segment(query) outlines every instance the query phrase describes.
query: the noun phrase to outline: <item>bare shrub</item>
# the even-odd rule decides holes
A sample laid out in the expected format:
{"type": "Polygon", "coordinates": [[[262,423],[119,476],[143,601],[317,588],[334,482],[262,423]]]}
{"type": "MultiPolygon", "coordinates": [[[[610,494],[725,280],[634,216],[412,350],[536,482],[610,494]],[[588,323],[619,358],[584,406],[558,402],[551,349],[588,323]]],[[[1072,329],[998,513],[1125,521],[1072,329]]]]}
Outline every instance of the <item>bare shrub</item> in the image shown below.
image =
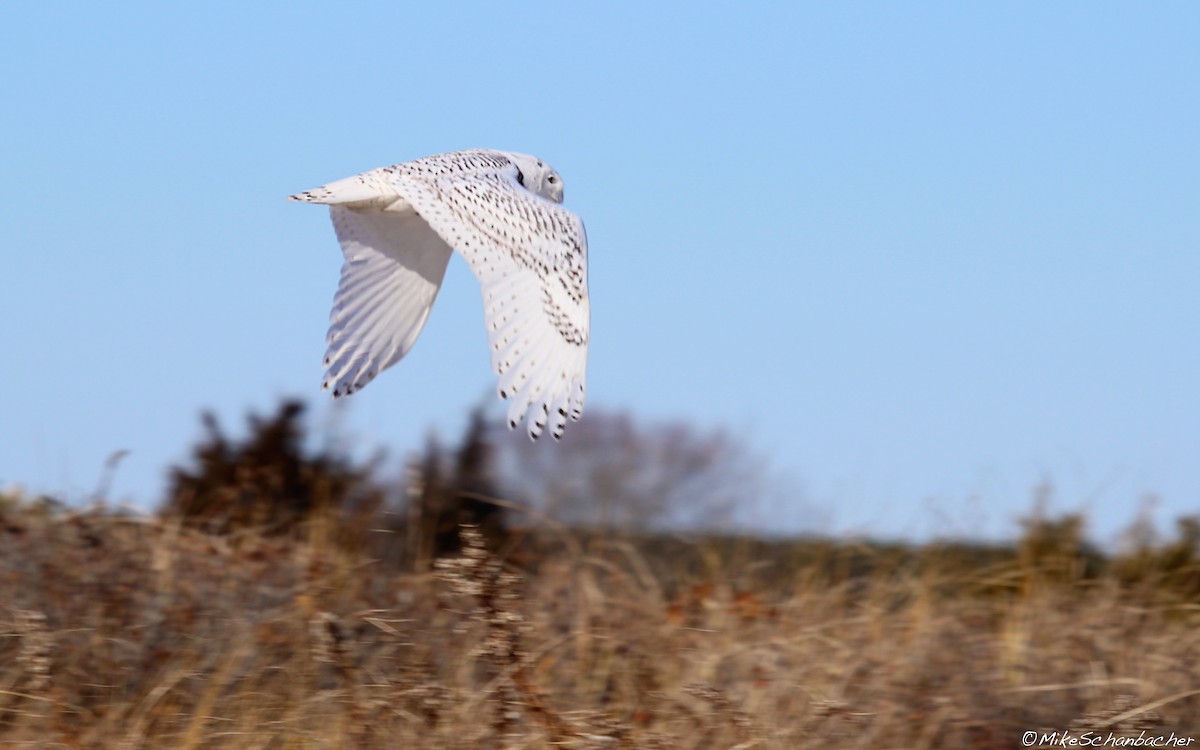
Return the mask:
{"type": "Polygon", "coordinates": [[[551,452],[528,441],[498,440],[498,470],[509,496],[522,499],[565,525],[632,531],[660,531],[666,529],[727,528],[744,517],[745,508],[763,496],[764,464],[725,430],[703,432],[684,422],[640,424],[627,414],[592,410],[551,452]]]}
{"type": "Polygon", "coordinates": [[[193,450],[193,467],[172,467],[164,514],[178,518],[185,526],[225,535],[243,529],[269,534],[291,534],[323,512],[344,523],[348,516],[369,517],[379,512],[385,493],[369,479],[371,467],[355,467],[347,460],[326,450],[312,454],[305,450],[304,405],[299,401],[285,400],[270,419],[251,414],[248,419],[249,434],[242,442],[232,441],[222,431],[215,416],[208,412],[201,416],[207,435],[193,450]]]}

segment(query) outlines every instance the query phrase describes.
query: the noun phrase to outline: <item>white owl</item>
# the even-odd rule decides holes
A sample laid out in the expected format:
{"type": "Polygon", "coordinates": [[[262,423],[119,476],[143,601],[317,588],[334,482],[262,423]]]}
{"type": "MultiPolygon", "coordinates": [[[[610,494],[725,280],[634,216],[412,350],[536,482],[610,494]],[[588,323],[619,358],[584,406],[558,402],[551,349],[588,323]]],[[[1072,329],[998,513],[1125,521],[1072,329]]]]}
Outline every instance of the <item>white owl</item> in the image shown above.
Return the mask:
{"type": "Polygon", "coordinates": [[[579,420],[584,405],[590,310],[587,277],[587,245],[584,224],[576,214],[562,207],[563,183],[556,171],[537,157],[522,154],[478,149],[438,155],[373,170],[289,197],[293,200],[327,205],[345,257],[327,336],[324,386],[335,398],[353,393],[404,356],[415,343],[434,302],[453,249],[460,252],[481,284],[490,345],[500,398],[509,400],[508,421],[511,429],[527,416],[529,435],[536,440],[548,425],[554,438],[561,438],[567,419],[579,420]]]}

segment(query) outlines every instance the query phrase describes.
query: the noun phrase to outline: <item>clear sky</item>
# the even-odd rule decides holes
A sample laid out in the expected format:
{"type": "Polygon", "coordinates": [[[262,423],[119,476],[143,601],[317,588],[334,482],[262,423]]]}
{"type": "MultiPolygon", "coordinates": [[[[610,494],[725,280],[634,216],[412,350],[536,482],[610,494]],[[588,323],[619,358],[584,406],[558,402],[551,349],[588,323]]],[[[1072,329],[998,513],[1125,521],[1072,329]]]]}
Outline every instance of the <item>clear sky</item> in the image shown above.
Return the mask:
{"type": "Polygon", "coordinates": [[[880,534],[1010,534],[1040,481],[1055,484],[1054,510],[1086,509],[1096,537],[1109,540],[1156,493],[1159,527],[1200,506],[1200,3],[972,3],[17,3],[0,25],[3,292],[0,296],[0,482],[86,501],[112,451],[129,450],[109,497],[148,505],[160,497],[167,465],[186,458],[207,407],[240,431],[247,410],[271,411],[281,395],[307,396],[347,443],[403,455],[431,430],[456,438],[469,409],[494,393],[477,284],[458,258],[415,351],[346,404],[332,410],[319,389],[326,322],[342,259],[325,211],[283,197],[366,169],[476,145],[538,154],[565,176],[566,205],[583,215],[589,233],[593,313],[587,406],[728,429],[747,440],[797,498],[772,524],[880,534]]]}

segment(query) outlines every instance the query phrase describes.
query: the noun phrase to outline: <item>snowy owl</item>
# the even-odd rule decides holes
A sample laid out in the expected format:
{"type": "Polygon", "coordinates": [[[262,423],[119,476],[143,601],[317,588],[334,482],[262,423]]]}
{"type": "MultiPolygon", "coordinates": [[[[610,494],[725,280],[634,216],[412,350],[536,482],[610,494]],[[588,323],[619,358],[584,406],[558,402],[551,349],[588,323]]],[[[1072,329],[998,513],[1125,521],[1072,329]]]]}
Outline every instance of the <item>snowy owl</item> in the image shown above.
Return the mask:
{"type": "Polygon", "coordinates": [[[498,377],[498,396],[509,401],[507,417],[511,429],[526,418],[530,437],[537,439],[548,425],[555,439],[561,438],[567,419],[579,420],[584,405],[590,310],[587,280],[587,245],[584,225],[577,215],[561,206],[564,184],[556,171],[540,159],[524,154],[478,149],[448,153],[373,170],[289,197],[295,201],[329,205],[332,221],[345,257],[328,329],[324,384],[335,398],[355,392],[410,351],[428,317],[453,249],[464,257],[481,285],[493,368],[498,377]]]}

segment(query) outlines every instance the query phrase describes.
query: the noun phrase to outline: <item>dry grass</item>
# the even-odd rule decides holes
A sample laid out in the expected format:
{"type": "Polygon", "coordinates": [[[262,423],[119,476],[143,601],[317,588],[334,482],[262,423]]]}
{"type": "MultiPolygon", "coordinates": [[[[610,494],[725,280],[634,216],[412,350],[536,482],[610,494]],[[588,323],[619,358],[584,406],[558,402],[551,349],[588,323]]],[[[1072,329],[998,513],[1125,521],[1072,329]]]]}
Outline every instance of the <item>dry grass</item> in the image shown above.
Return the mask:
{"type": "Polygon", "coordinates": [[[868,548],[763,546],[555,536],[517,541],[506,561],[489,552],[469,527],[463,553],[426,574],[400,574],[313,537],[303,543],[250,534],[222,539],[161,520],[129,518],[102,512],[0,514],[0,742],[4,747],[189,748],[1017,748],[1023,731],[1047,728],[1200,736],[1200,611],[1189,599],[1025,555],[972,564],[921,551],[904,556],[868,548]]]}

